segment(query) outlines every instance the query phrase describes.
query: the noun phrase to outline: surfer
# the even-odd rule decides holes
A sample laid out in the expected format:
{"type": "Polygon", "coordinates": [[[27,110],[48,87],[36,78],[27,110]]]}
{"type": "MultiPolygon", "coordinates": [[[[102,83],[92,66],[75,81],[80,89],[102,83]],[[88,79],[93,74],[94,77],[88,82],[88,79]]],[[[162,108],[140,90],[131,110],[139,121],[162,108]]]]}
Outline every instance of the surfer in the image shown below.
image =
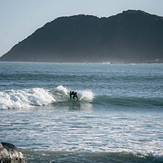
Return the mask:
{"type": "Polygon", "coordinates": [[[73,95],[73,100],[75,100],[75,98],[78,100],[77,92],[73,91],[70,91],[70,101],[73,95]]]}

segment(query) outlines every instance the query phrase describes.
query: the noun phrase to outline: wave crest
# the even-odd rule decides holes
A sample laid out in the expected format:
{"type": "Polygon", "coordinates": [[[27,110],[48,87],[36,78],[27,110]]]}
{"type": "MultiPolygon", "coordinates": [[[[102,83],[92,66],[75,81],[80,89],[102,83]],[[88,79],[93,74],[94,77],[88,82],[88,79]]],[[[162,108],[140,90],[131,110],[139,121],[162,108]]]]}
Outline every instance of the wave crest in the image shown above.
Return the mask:
{"type": "MultiPolygon", "coordinates": [[[[69,100],[70,96],[69,98],[69,94],[70,90],[65,87],[64,88],[61,84],[61,86],[59,86],[51,91],[51,92],[54,96],[54,98],[58,101],[65,101],[69,100]]],[[[80,90],[82,91],[78,90],[80,91],[77,90],[77,94],[80,102],[92,102],[94,98],[94,95],[91,90],[80,90]]],[[[72,89],[71,91],[73,91],[72,89]]]]}

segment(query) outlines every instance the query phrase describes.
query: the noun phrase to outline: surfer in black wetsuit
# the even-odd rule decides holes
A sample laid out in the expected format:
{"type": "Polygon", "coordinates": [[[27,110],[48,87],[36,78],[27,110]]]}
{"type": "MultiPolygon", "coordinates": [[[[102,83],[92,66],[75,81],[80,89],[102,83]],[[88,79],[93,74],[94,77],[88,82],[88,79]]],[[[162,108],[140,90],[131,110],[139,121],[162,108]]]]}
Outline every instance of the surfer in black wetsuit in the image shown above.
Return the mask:
{"type": "Polygon", "coordinates": [[[70,101],[73,95],[73,100],[75,100],[75,98],[78,100],[77,92],[73,91],[70,91],[70,101]]]}

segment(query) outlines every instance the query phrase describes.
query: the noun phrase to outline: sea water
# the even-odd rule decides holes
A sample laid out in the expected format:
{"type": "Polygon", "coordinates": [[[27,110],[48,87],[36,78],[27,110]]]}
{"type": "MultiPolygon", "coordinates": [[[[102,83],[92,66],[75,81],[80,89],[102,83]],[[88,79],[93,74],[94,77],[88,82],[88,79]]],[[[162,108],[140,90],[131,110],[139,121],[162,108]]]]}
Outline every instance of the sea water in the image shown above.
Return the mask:
{"type": "Polygon", "coordinates": [[[124,64],[119,65],[105,64],[82,64],[37,63],[14,63],[0,62],[0,142],[7,142],[16,145],[24,155],[26,162],[54,162],[109,162],[111,163],[120,162],[124,163],[129,162],[163,162],[163,64],[124,64]],[[79,101],[70,100],[69,91],[77,91],[79,101]]]}

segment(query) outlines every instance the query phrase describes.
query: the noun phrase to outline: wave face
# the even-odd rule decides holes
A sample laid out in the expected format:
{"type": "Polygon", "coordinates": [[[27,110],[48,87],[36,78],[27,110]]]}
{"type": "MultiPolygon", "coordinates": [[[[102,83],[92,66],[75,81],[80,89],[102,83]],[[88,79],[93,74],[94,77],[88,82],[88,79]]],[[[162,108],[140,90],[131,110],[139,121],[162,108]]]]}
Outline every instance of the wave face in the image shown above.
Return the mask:
{"type": "MultiPolygon", "coordinates": [[[[28,108],[36,106],[46,106],[51,104],[55,105],[55,103],[60,102],[65,102],[65,103],[69,101],[69,92],[70,92],[67,88],[62,86],[59,86],[54,89],[50,90],[41,88],[36,88],[17,90],[9,90],[1,92],[0,93],[0,109],[9,109],[24,108],[28,108]]],[[[93,101],[94,96],[92,92],[84,90],[85,91],[77,91],[78,93],[79,101],[88,103],[93,101]]]]}
{"type": "Polygon", "coordinates": [[[163,105],[163,98],[159,97],[158,99],[157,97],[155,98],[149,97],[151,98],[143,97],[145,98],[141,97],[142,98],[138,97],[128,97],[122,96],[118,97],[117,95],[117,97],[113,97],[105,95],[101,96],[96,96],[94,100],[94,104],[104,105],[108,106],[112,105],[113,106],[119,106],[124,107],[122,106],[129,107],[149,107],[147,108],[154,107],[162,107],[163,105]]]}
{"type": "MultiPolygon", "coordinates": [[[[56,100],[57,98],[57,101],[65,101],[69,100],[70,96],[69,98],[69,94],[70,90],[65,87],[61,86],[58,86],[58,87],[52,90],[51,92],[54,96],[56,100]]],[[[77,91],[77,94],[80,102],[92,102],[94,98],[94,93],[93,95],[92,91],[88,90],[82,90],[80,91],[81,90],[77,91]]]]}

